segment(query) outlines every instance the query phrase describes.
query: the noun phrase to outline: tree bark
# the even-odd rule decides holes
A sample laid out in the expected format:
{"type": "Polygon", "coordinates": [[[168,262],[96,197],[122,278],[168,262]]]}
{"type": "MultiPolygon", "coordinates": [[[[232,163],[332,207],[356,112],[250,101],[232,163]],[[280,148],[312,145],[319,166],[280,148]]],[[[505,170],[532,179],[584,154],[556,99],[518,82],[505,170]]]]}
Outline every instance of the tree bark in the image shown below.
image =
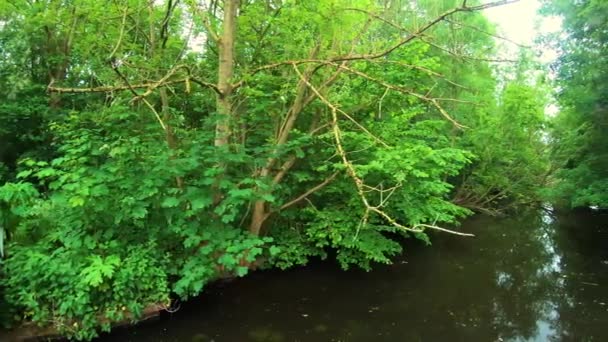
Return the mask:
{"type": "Polygon", "coordinates": [[[236,19],[239,0],[225,0],[224,5],[224,9],[223,30],[218,40],[219,69],[218,74],[218,87],[219,93],[216,99],[217,121],[216,126],[215,147],[225,146],[229,143],[230,131],[230,123],[233,110],[233,104],[231,98],[232,90],[231,80],[234,74],[234,52],[236,29],[236,19]]]}
{"type": "MultiPolygon", "coordinates": [[[[168,147],[172,152],[177,149],[178,143],[170,123],[171,119],[169,104],[169,99],[165,88],[161,88],[159,91],[161,102],[161,110],[165,124],[165,136],[168,147]]],[[[184,186],[184,182],[182,176],[176,176],[176,184],[179,189],[182,190],[184,186]]],[[[172,160],[174,157],[172,154],[172,160]]]]}

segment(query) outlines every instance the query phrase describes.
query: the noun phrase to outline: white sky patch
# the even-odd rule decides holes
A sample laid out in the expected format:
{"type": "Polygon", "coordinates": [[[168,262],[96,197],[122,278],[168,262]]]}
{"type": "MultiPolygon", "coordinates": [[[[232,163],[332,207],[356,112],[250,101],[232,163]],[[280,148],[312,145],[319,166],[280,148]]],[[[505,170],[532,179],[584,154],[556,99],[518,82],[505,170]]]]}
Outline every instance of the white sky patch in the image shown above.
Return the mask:
{"type": "MultiPolygon", "coordinates": [[[[540,0],[521,0],[518,2],[503,6],[487,9],[484,13],[490,21],[494,22],[497,26],[499,35],[519,44],[532,48],[541,63],[548,65],[555,61],[559,56],[556,50],[535,43],[536,39],[543,35],[558,32],[562,30],[562,18],[555,16],[548,17],[541,16],[538,12],[541,7],[540,0]]],[[[503,40],[498,40],[497,42],[501,50],[499,58],[516,59],[519,49],[516,45],[503,40]]],[[[545,115],[549,117],[555,117],[559,111],[559,108],[554,99],[551,99],[545,108],[545,115]]],[[[549,72],[549,77],[555,77],[549,72]]]]}
{"type": "Polygon", "coordinates": [[[499,26],[499,32],[508,38],[523,45],[531,45],[535,37],[535,26],[536,14],[541,4],[536,0],[522,0],[516,3],[492,8],[484,11],[485,15],[499,26]]]}
{"type": "MultiPolygon", "coordinates": [[[[522,45],[534,47],[535,39],[541,35],[555,32],[561,30],[561,19],[558,17],[544,17],[537,13],[542,4],[537,0],[522,0],[512,4],[491,8],[484,11],[485,14],[490,20],[498,25],[498,31],[502,36],[522,45]]],[[[541,61],[548,64],[557,58],[557,51],[545,49],[537,52],[541,61]]],[[[517,55],[518,47],[508,42],[503,41],[498,43],[505,48],[504,56],[512,58],[517,55]]]]}

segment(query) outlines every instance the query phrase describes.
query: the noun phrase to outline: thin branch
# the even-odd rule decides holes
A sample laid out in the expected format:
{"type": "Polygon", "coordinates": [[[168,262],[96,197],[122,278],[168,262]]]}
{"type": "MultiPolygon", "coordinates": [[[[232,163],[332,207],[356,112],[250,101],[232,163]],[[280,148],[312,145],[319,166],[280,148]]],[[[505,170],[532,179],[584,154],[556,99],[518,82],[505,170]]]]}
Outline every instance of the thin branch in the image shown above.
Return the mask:
{"type": "Polygon", "coordinates": [[[211,26],[211,23],[209,18],[209,14],[202,14],[200,9],[196,3],[196,1],[191,1],[191,6],[194,12],[200,17],[205,28],[206,29],[209,36],[213,41],[217,43],[221,40],[219,36],[211,26]]]}
{"type": "Polygon", "coordinates": [[[216,84],[214,84],[200,80],[200,79],[191,76],[186,79],[188,79],[197,84],[198,84],[203,87],[209,88],[213,90],[218,94],[222,94],[216,84]]]}
{"type": "Polygon", "coordinates": [[[432,76],[439,78],[448,83],[452,85],[466,90],[471,90],[465,86],[455,82],[449,79],[444,75],[442,74],[427,68],[415,65],[404,63],[400,61],[388,60],[374,60],[370,62],[372,62],[375,64],[394,64],[408,68],[421,71],[426,73],[432,76]]]}
{"type": "Polygon", "coordinates": [[[148,108],[152,111],[162,128],[165,132],[167,131],[167,127],[166,125],[159,114],[156,110],[153,105],[151,105],[148,100],[144,98],[140,99],[145,103],[148,108]]]}
{"type": "MultiPolygon", "coordinates": [[[[167,127],[166,125],[159,114],[156,110],[145,98],[141,98],[141,99],[148,107],[153,113],[160,124],[163,130],[163,131],[167,132],[167,127]]],[[[133,94],[138,97],[138,93],[135,90],[131,85],[127,78],[120,72],[116,66],[112,65],[112,68],[115,72],[123,81],[131,92],[133,94]]]]}
{"type": "MultiPolygon", "coordinates": [[[[156,83],[144,83],[142,84],[130,85],[104,86],[84,88],[57,87],[53,86],[51,83],[47,88],[48,92],[65,93],[86,93],[107,92],[122,91],[134,89],[145,89],[151,87],[156,83]]],[[[169,81],[164,83],[163,86],[171,84],[180,83],[185,81],[182,78],[181,80],[169,81]]]]}
{"type": "MultiPolygon", "coordinates": [[[[441,114],[457,128],[467,128],[467,127],[459,123],[451,117],[443,107],[439,103],[437,99],[429,97],[425,95],[420,94],[408,89],[398,86],[393,85],[379,79],[370,76],[360,71],[341,65],[340,67],[344,69],[349,72],[379,84],[387,88],[406,94],[413,96],[419,99],[429,103],[433,105],[441,114]]],[[[447,99],[441,99],[444,101],[447,99]]]]}
{"type": "Polygon", "coordinates": [[[166,83],[171,76],[173,76],[174,73],[181,68],[185,68],[186,70],[190,70],[184,65],[176,65],[167,72],[162,78],[155,82],[142,94],[138,95],[134,98],[133,97],[132,101],[135,101],[148,96],[157,88],[162,85],[166,83]]]}
{"type": "MultiPolygon", "coordinates": [[[[442,14],[430,21],[415,32],[409,32],[400,26],[395,24],[388,20],[381,17],[376,14],[363,9],[353,8],[346,8],[343,10],[351,10],[365,13],[374,18],[382,21],[408,34],[406,37],[391,47],[380,52],[368,54],[352,55],[352,48],[348,55],[335,57],[323,62],[338,62],[358,60],[369,60],[378,59],[387,55],[416,38],[419,38],[429,44],[434,46],[436,45],[423,39],[423,33],[453,14],[460,12],[473,12],[517,2],[518,0],[502,0],[471,7],[466,6],[454,8],[442,14]]],[[[301,60],[291,60],[278,62],[259,67],[254,69],[249,72],[250,75],[254,75],[259,72],[265,70],[287,65],[311,63],[318,63],[318,60],[305,59],[301,60]]],[[[235,89],[243,85],[244,81],[242,80],[232,85],[235,89]]],[[[486,60],[489,61],[502,61],[511,62],[510,60],[486,60]]],[[[445,50],[444,48],[439,47],[440,49],[445,50]]],[[[477,59],[481,61],[486,59],[477,59]]]]}
{"type": "Polygon", "coordinates": [[[382,103],[384,99],[388,93],[390,89],[388,88],[386,88],[383,94],[379,100],[378,105],[378,114],[377,118],[380,119],[382,119],[382,103]]]}
{"type": "MultiPolygon", "coordinates": [[[[366,128],[358,122],[351,116],[349,114],[338,108],[336,109],[339,113],[344,116],[356,125],[360,129],[370,136],[373,140],[385,147],[390,147],[389,145],[379,138],[377,137],[366,128]]],[[[298,75],[302,75],[301,74],[296,64],[292,64],[293,67],[298,75]]],[[[317,88],[315,88],[315,92],[316,97],[322,96],[317,88]]],[[[339,67],[344,66],[343,63],[339,65],[334,63],[329,63],[335,65],[339,67]]],[[[307,79],[303,83],[310,87],[307,79]]],[[[328,100],[323,101],[324,102],[328,100]]]]}
{"type": "Polygon", "coordinates": [[[64,57],[67,58],[67,54],[68,55],[71,48],[78,21],[78,16],[76,16],[76,7],[72,7],[72,14],[73,18],[72,25],[68,34],[68,36],[66,40],[65,39],[63,54],[64,52],[64,57]]]}
{"type": "Polygon", "coordinates": [[[446,21],[447,22],[465,28],[471,29],[486,35],[492,37],[509,42],[510,43],[522,48],[530,48],[530,46],[525,45],[521,44],[503,36],[491,33],[481,29],[475,26],[466,24],[449,19],[445,19],[446,21]]]}
{"type": "MultiPolygon", "coordinates": [[[[184,83],[191,81],[203,87],[212,89],[217,93],[219,91],[216,85],[211,83],[206,82],[190,76],[188,77],[176,80],[166,80],[160,83],[158,82],[146,83],[131,85],[104,86],[83,88],[59,87],[53,86],[54,82],[50,83],[47,89],[49,92],[64,93],[85,93],[108,92],[122,91],[136,89],[155,89],[157,88],[175,84],[184,83]]],[[[134,96],[138,97],[143,95],[136,93],[134,96]]]]}
{"type": "Polygon", "coordinates": [[[114,56],[119,48],[122,42],[123,37],[125,32],[126,22],[127,16],[128,10],[127,12],[128,7],[125,7],[124,12],[122,19],[121,27],[119,35],[119,37],[115,46],[111,53],[108,57],[108,60],[111,61],[114,56]]]}
{"type": "Polygon", "coordinates": [[[517,60],[497,58],[486,58],[467,55],[463,55],[451,50],[448,48],[441,46],[430,41],[424,37],[420,37],[419,39],[424,42],[437,49],[455,57],[455,58],[459,58],[464,60],[473,61],[479,61],[493,63],[518,63],[517,60]]]}
{"type": "MultiPolygon", "coordinates": [[[[335,62],[349,60],[374,59],[384,57],[402,46],[407,44],[416,38],[421,36],[425,32],[455,13],[462,12],[474,12],[490,8],[504,5],[517,2],[519,0],[500,0],[502,1],[497,1],[470,7],[458,7],[447,11],[431,20],[414,32],[411,33],[394,45],[380,52],[370,54],[352,55],[340,56],[330,59],[335,62]]],[[[378,16],[368,11],[368,13],[373,16],[377,17],[378,16]]],[[[366,13],[367,11],[363,10],[359,10],[366,13]]]]}
{"type": "Polygon", "coordinates": [[[358,176],[353,165],[348,159],[342,144],[341,133],[338,123],[338,113],[339,109],[325,98],[311,83],[306,80],[295,64],[294,69],[298,75],[326,106],[330,109],[332,117],[332,128],[338,154],[340,155],[348,174],[353,180],[356,186],[358,194],[365,208],[365,212],[364,217],[367,217],[370,211],[374,212],[383,218],[393,226],[401,230],[413,233],[423,233],[427,229],[432,229],[462,236],[475,236],[472,234],[464,233],[451,230],[432,225],[423,224],[419,224],[412,227],[407,227],[399,223],[388,214],[376,207],[370,205],[365,194],[364,187],[364,182],[358,176]]]}
{"type": "Polygon", "coordinates": [[[313,193],[319,190],[324,187],[332,181],[339,174],[338,170],[331,175],[324,180],[324,181],[310,189],[301,195],[285,204],[281,206],[279,210],[284,210],[289,207],[292,206],[305,199],[313,193]]]}

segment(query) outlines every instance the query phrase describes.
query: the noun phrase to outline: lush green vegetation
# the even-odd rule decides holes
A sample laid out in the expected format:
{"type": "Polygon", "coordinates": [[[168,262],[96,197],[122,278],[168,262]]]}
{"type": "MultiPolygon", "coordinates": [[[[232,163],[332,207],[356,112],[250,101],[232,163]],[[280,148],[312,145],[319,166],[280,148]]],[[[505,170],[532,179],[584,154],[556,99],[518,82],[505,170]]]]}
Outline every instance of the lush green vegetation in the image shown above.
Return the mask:
{"type": "Polygon", "coordinates": [[[606,96],[608,89],[608,76],[605,71],[608,67],[608,5],[605,1],[593,0],[576,2],[560,0],[545,4],[545,12],[563,17],[563,31],[547,40],[562,53],[556,66],[558,86],[557,99],[561,110],[552,123],[552,140],[553,168],[556,169],[554,183],[547,191],[553,201],[565,206],[591,206],[608,207],[608,145],[606,141],[608,134],[608,100],[606,96]]]}
{"type": "Polygon", "coordinates": [[[89,339],[118,320],[135,319],[150,305],[167,306],[171,297],[186,298],[200,294],[206,284],[221,277],[242,276],[257,267],[288,268],[334,251],[340,266],[370,268],[374,262],[390,263],[390,257],[402,251],[401,238],[414,237],[430,244],[429,231],[468,235],[456,228],[459,219],[476,211],[497,214],[541,202],[545,196],[567,198],[573,205],[605,203],[606,178],[600,154],[601,114],[586,109],[601,108],[601,71],[596,85],[589,85],[580,68],[590,73],[603,61],[600,28],[596,46],[573,42],[581,50],[565,57],[575,59],[560,71],[577,77],[564,77],[564,113],[550,123],[552,144],[548,143],[544,111],[550,88],[529,53],[523,51],[518,62],[496,60],[495,28],[480,11],[506,2],[481,4],[477,1],[271,0],[177,1],[14,1],[0,1],[0,238],[4,323],[30,321],[79,339],[89,339]],[[540,191],[547,181],[558,184],[550,190],[540,191]]]}

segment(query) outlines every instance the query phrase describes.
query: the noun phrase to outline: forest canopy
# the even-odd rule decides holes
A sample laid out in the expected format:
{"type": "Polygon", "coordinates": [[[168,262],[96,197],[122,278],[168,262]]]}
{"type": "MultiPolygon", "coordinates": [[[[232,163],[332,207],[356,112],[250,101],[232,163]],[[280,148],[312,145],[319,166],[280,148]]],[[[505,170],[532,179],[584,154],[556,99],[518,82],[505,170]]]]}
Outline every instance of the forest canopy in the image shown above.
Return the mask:
{"type": "Polygon", "coordinates": [[[572,9],[591,16],[602,2],[569,6],[566,1],[545,5],[548,12],[573,16],[565,21],[569,39],[564,41],[559,65],[562,114],[549,121],[544,113],[553,86],[529,49],[523,48],[516,60],[497,59],[499,33],[482,11],[511,1],[242,0],[90,1],[82,0],[0,1],[0,226],[1,280],[6,323],[33,322],[78,339],[90,339],[119,320],[136,319],[150,306],[167,307],[173,297],[184,299],[200,294],[207,283],[222,277],[241,276],[258,267],[288,268],[333,254],[344,270],[352,266],[368,269],[375,263],[391,263],[391,257],[402,252],[403,238],[416,238],[430,245],[430,232],[470,236],[457,227],[460,219],[475,212],[497,215],[552,201],[570,206],[606,204],[605,144],[601,144],[603,116],[601,70],[605,56],[604,20],[589,28],[572,9]]]}

